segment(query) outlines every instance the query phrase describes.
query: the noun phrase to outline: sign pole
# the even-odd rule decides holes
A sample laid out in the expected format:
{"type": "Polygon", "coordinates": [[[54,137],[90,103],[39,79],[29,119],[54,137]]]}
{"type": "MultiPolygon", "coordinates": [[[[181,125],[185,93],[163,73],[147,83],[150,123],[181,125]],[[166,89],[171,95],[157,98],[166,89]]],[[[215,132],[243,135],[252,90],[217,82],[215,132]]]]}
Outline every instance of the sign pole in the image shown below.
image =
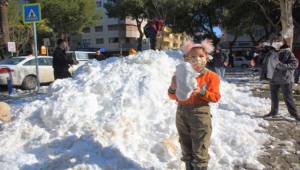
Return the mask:
{"type": "Polygon", "coordinates": [[[38,93],[40,89],[39,71],[38,57],[37,42],[37,35],[36,26],[36,22],[40,22],[41,20],[41,8],[39,3],[33,3],[31,4],[24,4],[23,7],[23,22],[27,24],[28,23],[33,23],[34,41],[34,48],[36,67],[37,85],[37,87],[36,92],[38,93]]]}
{"type": "Polygon", "coordinates": [[[36,22],[33,22],[34,39],[34,48],[35,58],[36,64],[36,68],[37,82],[38,80],[37,85],[38,85],[37,88],[37,92],[39,92],[40,86],[39,76],[38,61],[38,56],[37,43],[37,39],[36,26],[36,22]]]}

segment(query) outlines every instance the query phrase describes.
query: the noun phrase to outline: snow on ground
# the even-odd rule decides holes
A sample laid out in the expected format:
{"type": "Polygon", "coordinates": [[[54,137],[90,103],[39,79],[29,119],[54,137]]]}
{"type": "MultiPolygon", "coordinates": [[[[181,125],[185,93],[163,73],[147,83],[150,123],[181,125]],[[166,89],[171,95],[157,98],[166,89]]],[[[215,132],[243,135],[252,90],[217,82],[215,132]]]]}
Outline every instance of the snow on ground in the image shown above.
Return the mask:
{"type": "MultiPolygon", "coordinates": [[[[41,96],[31,100],[23,100],[12,103],[14,121],[4,126],[0,134],[0,169],[23,169],[27,170],[42,169],[152,169],[162,170],[169,169],[177,170],[185,168],[180,160],[180,150],[175,122],[176,103],[168,99],[167,90],[176,65],[180,63],[181,53],[176,51],[160,52],[151,50],[124,58],[113,58],[100,62],[93,60],[79,69],[74,78],[55,81],[49,89],[50,95],[46,96],[41,96]]],[[[257,169],[263,169],[262,165],[257,161],[257,157],[260,153],[262,146],[269,138],[258,125],[264,122],[260,119],[250,117],[258,113],[265,114],[269,107],[269,102],[265,99],[256,98],[251,96],[249,88],[241,89],[232,84],[222,82],[221,87],[222,98],[219,104],[212,104],[213,125],[212,144],[210,148],[211,160],[209,164],[209,169],[233,169],[234,165],[241,164],[248,164],[257,169]]]]}

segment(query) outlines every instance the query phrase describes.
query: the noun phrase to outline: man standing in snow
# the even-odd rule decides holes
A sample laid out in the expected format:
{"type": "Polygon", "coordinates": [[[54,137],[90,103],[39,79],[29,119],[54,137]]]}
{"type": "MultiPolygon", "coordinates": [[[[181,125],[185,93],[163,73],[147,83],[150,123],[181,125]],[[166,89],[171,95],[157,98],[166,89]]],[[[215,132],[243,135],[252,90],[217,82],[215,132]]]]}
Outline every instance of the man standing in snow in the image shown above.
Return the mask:
{"type": "Polygon", "coordinates": [[[287,107],[288,111],[295,119],[300,121],[300,116],[298,112],[293,98],[292,89],[294,81],[294,71],[298,66],[298,62],[287,43],[287,40],[279,37],[272,40],[272,47],[278,51],[277,55],[273,55],[269,57],[267,68],[267,76],[270,80],[271,102],[271,110],[269,114],[265,115],[265,117],[274,116],[278,114],[279,99],[278,97],[279,89],[281,88],[283,95],[284,100],[287,107]]]}
{"type": "Polygon", "coordinates": [[[54,76],[55,80],[58,79],[66,78],[71,77],[69,70],[70,65],[74,64],[78,64],[76,62],[67,58],[65,50],[67,49],[67,43],[65,40],[59,39],[57,41],[57,47],[54,52],[53,57],[53,62],[54,76]]]}
{"type": "Polygon", "coordinates": [[[103,54],[103,52],[102,54],[100,49],[96,51],[95,55],[95,59],[99,61],[106,59],[105,58],[103,54]]]}
{"type": "Polygon", "coordinates": [[[155,50],[156,48],[156,42],[157,34],[161,31],[163,30],[164,25],[164,21],[161,19],[153,19],[155,20],[151,20],[145,25],[144,30],[145,36],[150,39],[150,43],[151,49],[155,50]]]}
{"type": "Polygon", "coordinates": [[[205,68],[208,58],[209,52],[211,52],[211,45],[206,42],[202,42],[201,44],[196,44],[189,42],[183,48],[185,61],[191,64],[194,70],[198,72],[198,77],[196,77],[197,86],[186,100],[182,101],[177,97],[176,91],[179,86],[175,76],[173,76],[171,84],[168,90],[168,94],[170,98],[177,101],[178,105],[176,116],[176,126],[178,131],[182,152],[182,158],[181,160],[185,162],[187,170],[207,170],[209,159],[208,149],[210,145],[211,135],[212,130],[211,117],[209,103],[212,102],[218,102],[220,98],[219,86],[220,82],[219,76],[215,73],[205,68]]]}

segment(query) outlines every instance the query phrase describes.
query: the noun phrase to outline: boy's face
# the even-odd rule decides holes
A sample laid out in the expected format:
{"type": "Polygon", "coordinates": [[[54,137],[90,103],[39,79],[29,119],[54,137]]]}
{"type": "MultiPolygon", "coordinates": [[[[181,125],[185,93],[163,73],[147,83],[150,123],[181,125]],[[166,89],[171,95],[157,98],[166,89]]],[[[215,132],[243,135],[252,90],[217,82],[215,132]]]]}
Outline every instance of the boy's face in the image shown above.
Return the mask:
{"type": "Polygon", "coordinates": [[[207,62],[208,54],[201,48],[193,48],[184,59],[185,61],[190,63],[194,69],[195,70],[199,72],[200,71],[204,68],[207,62]]]}

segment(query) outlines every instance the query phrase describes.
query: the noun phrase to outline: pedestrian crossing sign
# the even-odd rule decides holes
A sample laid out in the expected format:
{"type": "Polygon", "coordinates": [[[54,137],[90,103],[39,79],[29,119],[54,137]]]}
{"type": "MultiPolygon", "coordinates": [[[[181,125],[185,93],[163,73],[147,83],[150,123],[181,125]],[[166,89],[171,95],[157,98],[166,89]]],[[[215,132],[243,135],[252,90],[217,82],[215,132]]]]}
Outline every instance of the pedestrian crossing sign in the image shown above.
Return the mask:
{"type": "Polygon", "coordinates": [[[23,5],[23,19],[24,23],[30,23],[37,22],[41,21],[41,10],[40,5],[39,3],[35,3],[33,4],[27,4],[23,5]]]}

